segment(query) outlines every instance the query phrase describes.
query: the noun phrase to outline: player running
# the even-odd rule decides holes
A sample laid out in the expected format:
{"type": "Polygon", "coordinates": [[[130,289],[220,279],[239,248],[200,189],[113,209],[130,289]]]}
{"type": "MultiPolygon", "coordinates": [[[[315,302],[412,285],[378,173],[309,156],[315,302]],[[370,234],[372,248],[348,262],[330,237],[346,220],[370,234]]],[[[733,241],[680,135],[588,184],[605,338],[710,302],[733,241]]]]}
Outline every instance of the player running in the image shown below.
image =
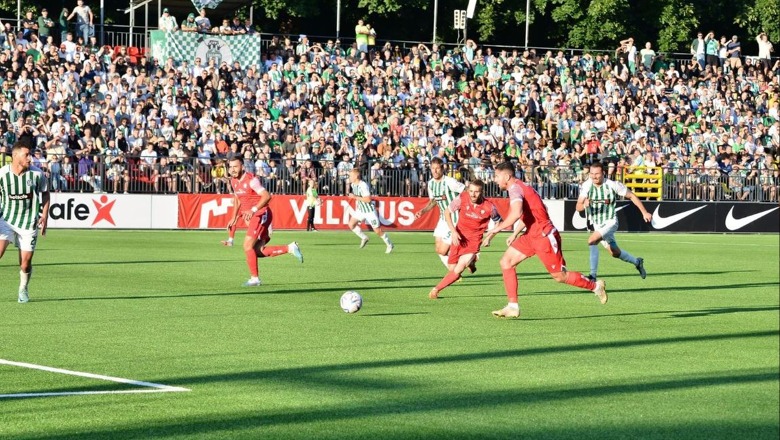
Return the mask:
{"type": "Polygon", "coordinates": [[[600,243],[610,252],[613,257],[634,265],[638,271],[642,279],[646,279],[646,272],[643,264],[644,259],[635,257],[618,247],[614,235],[618,228],[615,205],[618,196],[627,198],[639,209],[645,222],[650,222],[653,216],[645,208],[641,200],[622,183],[611,180],[604,177],[603,163],[595,162],[590,166],[589,179],[583,183],[575,209],[580,212],[585,211],[587,218],[593,226],[593,231],[588,240],[590,255],[590,280],[596,280],[599,257],[598,243],[600,243]]]}
{"type": "Polygon", "coordinates": [[[467,191],[454,199],[444,213],[444,218],[450,232],[451,244],[449,248],[448,263],[449,273],[429,292],[429,298],[437,300],[439,292],[459,279],[463,271],[472,263],[480,249],[483,236],[488,227],[490,220],[500,221],[500,216],[495,205],[483,196],[484,182],[478,179],[470,182],[467,191]],[[453,217],[460,214],[458,222],[456,227],[453,217]]]}
{"type": "MultiPolygon", "coordinates": [[[[430,167],[432,177],[427,184],[428,194],[430,199],[427,205],[415,214],[415,219],[418,219],[437,205],[439,209],[439,218],[433,234],[435,242],[435,250],[445,267],[450,268],[448,261],[448,254],[451,243],[451,231],[445,219],[445,213],[448,207],[465,189],[465,185],[450,176],[444,176],[444,163],[442,159],[438,157],[434,157],[431,161],[430,167]]],[[[459,215],[457,212],[451,213],[452,221],[457,224],[459,215]]]]}
{"type": "Polygon", "coordinates": [[[604,280],[591,281],[579,272],[568,271],[562,252],[560,235],[550,220],[547,209],[538,193],[531,187],[515,178],[514,164],[505,162],[496,166],[494,180],[501,189],[508,191],[510,202],[510,209],[507,217],[485,235],[482,246],[488,246],[493,237],[502,230],[515,224],[516,220],[521,220],[507,241],[508,248],[500,260],[505,289],[508,299],[508,305],[502,309],[492,312],[495,317],[517,318],[520,314],[518,302],[518,284],[516,266],[523,261],[535,255],[540,259],[554,280],[594,292],[603,305],[608,301],[604,280]],[[521,230],[525,230],[524,234],[518,237],[521,230]]]}
{"type": "Polygon", "coordinates": [[[258,276],[258,258],[273,257],[290,253],[303,263],[303,256],[296,241],[284,246],[266,246],[271,239],[273,217],[271,209],[268,205],[271,199],[271,195],[262,185],[255,175],[244,171],[242,158],[237,157],[229,160],[229,171],[234,198],[233,214],[228,228],[234,227],[241,215],[248,226],[243,246],[250,273],[250,278],[243,286],[248,287],[258,286],[262,283],[258,276]]]}
{"type": "Polygon", "coordinates": [[[353,169],[349,171],[349,180],[351,184],[351,192],[348,197],[356,200],[355,210],[351,211],[348,226],[361,240],[360,244],[360,248],[364,248],[370,239],[362,231],[359,223],[364,222],[371,226],[377,235],[383,240],[386,245],[386,249],[385,253],[392,253],[394,246],[389,237],[381,228],[377,212],[372,202],[369,186],[362,178],[358,169],[353,169]]]}
{"type": "Polygon", "coordinates": [[[32,161],[29,146],[18,143],[13,146],[11,153],[11,162],[0,168],[0,259],[11,242],[19,249],[20,281],[18,292],[18,303],[25,303],[29,301],[28,285],[32,272],[32,261],[39,231],[42,237],[46,235],[50,198],[47,180],[42,170],[31,165],[32,161]]]}

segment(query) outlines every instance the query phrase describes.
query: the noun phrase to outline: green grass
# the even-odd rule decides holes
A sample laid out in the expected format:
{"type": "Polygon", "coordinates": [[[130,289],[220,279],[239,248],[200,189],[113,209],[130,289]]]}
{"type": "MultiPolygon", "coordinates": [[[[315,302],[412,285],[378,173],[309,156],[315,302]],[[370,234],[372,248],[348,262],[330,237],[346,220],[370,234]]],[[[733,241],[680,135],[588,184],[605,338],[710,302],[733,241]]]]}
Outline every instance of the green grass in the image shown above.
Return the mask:
{"type": "MultiPolygon", "coordinates": [[[[779,433],[779,292],[777,235],[720,235],[618,234],[622,247],[645,259],[649,278],[641,281],[634,268],[602,253],[601,269],[611,300],[603,307],[594,296],[551,281],[536,258],[520,265],[521,320],[504,321],[491,318],[490,311],[506,304],[498,264],[503,238],[483,252],[478,272],[444,291],[441,301],[428,301],[427,292],[444,274],[428,233],[393,233],[396,251],[388,256],[376,236],[362,251],[354,234],[338,232],[276,232],[275,244],[298,239],[307,261],[302,266],[289,255],[260,261],[263,287],[242,289],[247,273],[240,248],[221,248],[222,232],[53,231],[39,242],[29,305],[16,304],[18,270],[14,248],[0,262],[0,359],[22,362],[189,388],[181,393],[85,395],[0,400],[0,439],[246,438],[526,438],[777,439],[779,433]],[[354,288],[364,296],[364,309],[351,316],[337,306],[341,293],[354,288]]],[[[98,380],[0,365],[0,394],[48,392],[129,390],[137,387],[98,380]]],[[[570,269],[587,270],[586,235],[566,234],[564,248],[570,269]]]]}

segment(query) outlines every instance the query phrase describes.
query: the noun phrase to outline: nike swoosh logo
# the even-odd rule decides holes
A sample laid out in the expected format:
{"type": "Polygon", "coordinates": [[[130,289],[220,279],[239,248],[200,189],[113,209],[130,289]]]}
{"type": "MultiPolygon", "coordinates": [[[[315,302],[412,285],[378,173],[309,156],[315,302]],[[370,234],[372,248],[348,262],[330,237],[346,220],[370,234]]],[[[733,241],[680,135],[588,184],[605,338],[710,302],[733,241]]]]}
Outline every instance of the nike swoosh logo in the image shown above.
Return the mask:
{"type": "Polygon", "coordinates": [[[706,208],[707,205],[702,206],[677,214],[667,217],[662,217],[659,213],[660,204],[658,205],[654,211],[652,217],[651,225],[656,229],[663,229],[689,216],[702,209],[706,208]]]}
{"type": "Polygon", "coordinates": [[[763,212],[762,212],[738,219],[733,216],[734,205],[732,207],[726,216],[725,224],[726,228],[732,231],[740,229],[752,222],[780,208],[776,207],[763,212]]]}
{"type": "MultiPolygon", "coordinates": [[[[572,219],[572,226],[577,230],[582,230],[587,228],[587,219],[582,213],[575,210],[572,219]]],[[[629,205],[627,204],[616,208],[615,213],[627,207],[629,205]]]]}

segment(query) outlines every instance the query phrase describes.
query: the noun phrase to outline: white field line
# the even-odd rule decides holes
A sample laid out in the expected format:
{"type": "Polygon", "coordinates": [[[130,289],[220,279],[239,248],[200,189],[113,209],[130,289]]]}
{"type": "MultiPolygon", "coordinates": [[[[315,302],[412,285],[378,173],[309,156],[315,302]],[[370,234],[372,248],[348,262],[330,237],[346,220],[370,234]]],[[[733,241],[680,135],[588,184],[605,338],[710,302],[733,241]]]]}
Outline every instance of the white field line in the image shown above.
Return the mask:
{"type": "Polygon", "coordinates": [[[63,369],[28,363],[11,361],[0,358],[0,365],[6,365],[32,369],[49,372],[88,378],[144,387],[148,389],[106,391],[95,391],[36,393],[0,394],[0,398],[50,397],[54,396],[108,394],[127,394],[142,393],[165,392],[184,392],[191,391],[190,389],[129,379],[76,371],[63,369]]]}

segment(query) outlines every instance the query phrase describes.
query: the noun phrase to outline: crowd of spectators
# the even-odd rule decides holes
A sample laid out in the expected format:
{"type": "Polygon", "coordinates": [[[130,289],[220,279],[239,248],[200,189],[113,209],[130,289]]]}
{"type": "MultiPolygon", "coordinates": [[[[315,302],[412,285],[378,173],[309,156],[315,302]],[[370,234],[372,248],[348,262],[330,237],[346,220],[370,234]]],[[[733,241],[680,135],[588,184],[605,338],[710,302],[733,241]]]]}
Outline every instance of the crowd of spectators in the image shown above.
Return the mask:
{"type": "MultiPolygon", "coordinates": [[[[494,164],[507,160],[517,163],[519,176],[534,184],[545,197],[574,197],[591,161],[608,161],[615,176],[638,167],[664,168],[665,198],[777,201],[780,136],[780,61],[771,58],[773,49],[765,34],[758,35],[759,57],[745,56],[737,37],[698,36],[691,46],[691,57],[676,60],[656,54],[648,42],[640,52],[631,38],[621,41],[615,53],[581,53],[494,48],[470,40],[458,45],[421,44],[410,46],[359,39],[348,45],[334,38],[315,42],[303,35],[293,37],[275,36],[264,43],[261,63],[247,68],[197,58],[191,61],[128,56],[127,50],[99,46],[93,35],[64,32],[61,43],[50,30],[24,25],[22,30],[6,32],[0,55],[0,157],[17,139],[35,146],[35,162],[49,173],[54,191],[175,192],[225,192],[225,160],[238,156],[273,192],[303,194],[310,179],[317,182],[320,194],[344,194],[348,170],[359,167],[379,195],[424,196],[430,158],[442,157],[450,174],[464,180],[476,177],[490,181],[494,164]]],[[[181,24],[165,10],[160,24],[171,32],[253,33],[251,23],[227,19],[213,28],[204,11],[188,16],[181,24]]]]}

